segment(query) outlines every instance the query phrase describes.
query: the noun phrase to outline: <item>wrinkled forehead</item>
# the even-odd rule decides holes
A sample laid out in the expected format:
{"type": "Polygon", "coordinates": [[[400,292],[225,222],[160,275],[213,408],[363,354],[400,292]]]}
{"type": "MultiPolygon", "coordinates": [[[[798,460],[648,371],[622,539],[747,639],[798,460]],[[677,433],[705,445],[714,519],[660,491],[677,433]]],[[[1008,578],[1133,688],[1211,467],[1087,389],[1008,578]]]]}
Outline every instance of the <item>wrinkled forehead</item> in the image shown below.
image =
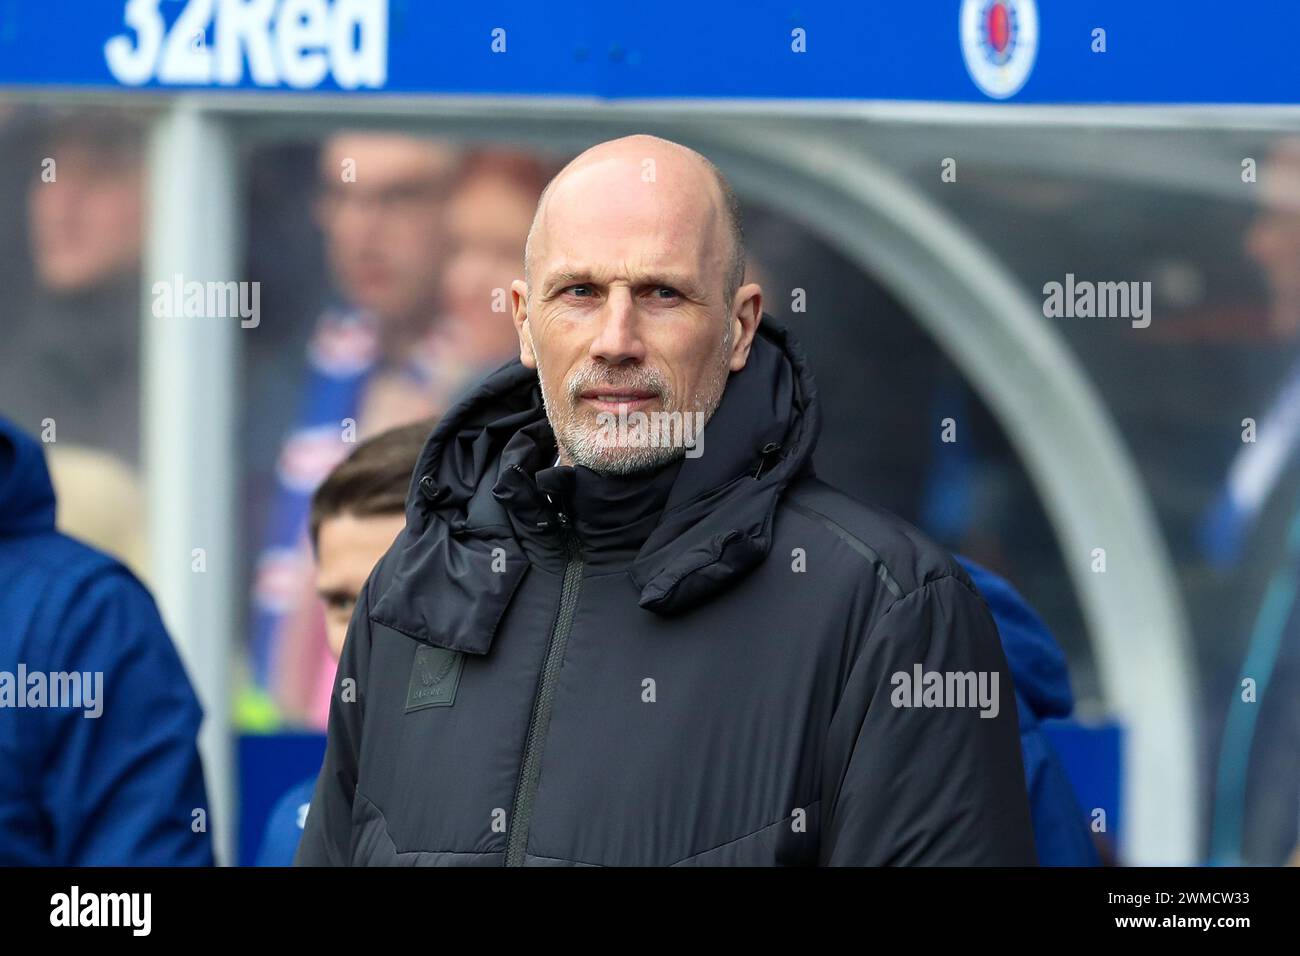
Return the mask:
{"type": "Polygon", "coordinates": [[[710,270],[721,269],[725,254],[717,189],[706,174],[680,163],[656,162],[652,167],[635,160],[610,160],[574,171],[555,183],[547,197],[536,231],[533,268],[539,278],[549,271],[579,265],[617,271],[621,267],[663,266],[692,271],[700,280],[708,280],[710,270]]]}

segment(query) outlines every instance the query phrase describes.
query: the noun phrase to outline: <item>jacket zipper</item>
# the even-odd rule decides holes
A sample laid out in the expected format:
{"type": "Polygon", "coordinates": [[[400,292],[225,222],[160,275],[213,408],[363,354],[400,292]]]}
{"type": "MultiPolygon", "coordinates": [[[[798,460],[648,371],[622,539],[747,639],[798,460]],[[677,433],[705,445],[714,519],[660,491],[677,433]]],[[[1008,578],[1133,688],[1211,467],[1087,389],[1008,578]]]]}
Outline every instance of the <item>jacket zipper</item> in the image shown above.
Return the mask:
{"type": "Polygon", "coordinates": [[[568,516],[562,510],[557,513],[567,560],[562,580],[559,608],[549,638],[541,675],[536,690],[508,826],[505,866],[523,866],[535,798],[540,778],[541,760],[550,719],[556,683],[576,611],[581,588],[583,561],[577,537],[570,528],[568,516]]]}

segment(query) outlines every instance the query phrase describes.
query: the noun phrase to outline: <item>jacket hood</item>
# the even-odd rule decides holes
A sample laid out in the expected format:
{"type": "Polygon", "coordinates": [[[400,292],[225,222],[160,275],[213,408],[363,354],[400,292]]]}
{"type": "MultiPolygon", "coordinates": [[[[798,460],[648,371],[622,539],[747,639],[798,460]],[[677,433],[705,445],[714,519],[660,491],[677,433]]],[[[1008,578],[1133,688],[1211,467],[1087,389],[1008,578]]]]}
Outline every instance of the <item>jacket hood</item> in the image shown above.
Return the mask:
{"type": "Polygon", "coordinates": [[[12,536],[53,530],[55,526],[55,498],[42,447],[33,439],[7,419],[0,417],[0,536],[12,536]]]}
{"type": "Polygon", "coordinates": [[[816,388],[802,351],[787,331],[764,314],[744,369],[730,374],[723,397],[703,431],[698,454],[651,473],[625,477],[600,475],[583,467],[553,467],[556,443],[546,418],[537,375],[515,359],[494,372],[443,417],[421,452],[407,500],[407,528],[390,552],[385,586],[373,597],[371,619],[431,644],[474,653],[487,653],[501,616],[530,564],[528,554],[561,551],[556,526],[558,508],[570,513],[584,555],[629,545],[627,571],[640,593],[639,606],[662,615],[680,614],[706,601],[763,560],[770,549],[774,513],[784,491],[794,480],[810,473],[821,420],[816,388]]]}
{"type": "Polygon", "coordinates": [[[1073,711],[1073,700],[1065,655],[1042,620],[1025,599],[1004,579],[967,558],[959,556],[958,559],[987,603],[998,629],[1017,694],[1037,720],[1067,717],[1073,711]]]}

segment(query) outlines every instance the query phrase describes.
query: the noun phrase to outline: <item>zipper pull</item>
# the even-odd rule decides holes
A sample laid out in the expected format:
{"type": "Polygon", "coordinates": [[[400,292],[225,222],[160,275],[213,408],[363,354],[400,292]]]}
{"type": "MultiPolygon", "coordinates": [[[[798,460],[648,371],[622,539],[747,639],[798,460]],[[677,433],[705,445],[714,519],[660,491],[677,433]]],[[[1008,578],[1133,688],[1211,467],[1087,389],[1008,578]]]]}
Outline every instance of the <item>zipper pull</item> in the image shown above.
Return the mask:
{"type": "Polygon", "coordinates": [[[581,559],[581,544],[568,513],[561,507],[556,506],[555,510],[558,526],[558,530],[563,548],[570,561],[581,559]]]}
{"type": "Polygon", "coordinates": [[[567,553],[574,555],[577,551],[577,536],[573,530],[570,516],[561,504],[550,494],[546,492],[546,498],[551,505],[558,525],[558,530],[567,553]]]}
{"type": "Polygon", "coordinates": [[[768,442],[760,451],[760,462],[754,476],[756,480],[760,478],[764,471],[768,468],[771,458],[780,452],[782,446],[775,442],[768,442]]]}
{"type": "Polygon", "coordinates": [[[549,492],[544,492],[544,495],[553,512],[555,513],[558,524],[563,531],[569,527],[569,518],[562,505],[558,503],[553,495],[549,492]]]}
{"type": "Polygon", "coordinates": [[[578,558],[580,551],[580,544],[577,535],[572,526],[570,516],[562,509],[557,509],[557,519],[562,542],[566,553],[571,559],[578,558]]]}

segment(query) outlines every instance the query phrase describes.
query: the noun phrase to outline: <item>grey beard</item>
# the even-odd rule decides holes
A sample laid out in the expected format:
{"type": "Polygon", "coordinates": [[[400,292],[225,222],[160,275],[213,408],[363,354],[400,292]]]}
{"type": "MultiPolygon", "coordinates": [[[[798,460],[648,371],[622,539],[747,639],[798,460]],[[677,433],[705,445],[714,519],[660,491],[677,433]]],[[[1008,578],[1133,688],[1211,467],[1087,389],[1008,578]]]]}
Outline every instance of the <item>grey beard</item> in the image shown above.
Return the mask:
{"type": "Polygon", "coordinates": [[[576,441],[566,441],[557,436],[557,441],[570,461],[603,475],[628,476],[656,470],[685,456],[686,448],[671,445],[621,448],[612,448],[601,446],[590,440],[588,435],[579,435],[576,441]],[[618,454],[609,456],[610,451],[618,454]]]}
{"type": "MultiPolygon", "coordinates": [[[[627,476],[656,470],[684,457],[688,451],[684,445],[673,443],[658,445],[630,446],[611,446],[601,442],[596,431],[586,430],[574,419],[558,420],[549,398],[539,354],[534,344],[532,349],[536,362],[545,411],[560,452],[570,462],[602,475],[627,476]]],[[[692,415],[702,411],[706,425],[720,403],[729,373],[727,360],[732,346],[732,322],[728,319],[719,353],[719,360],[703,384],[702,393],[708,397],[702,406],[693,402],[691,408],[682,410],[682,415],[692,415]]]]}

